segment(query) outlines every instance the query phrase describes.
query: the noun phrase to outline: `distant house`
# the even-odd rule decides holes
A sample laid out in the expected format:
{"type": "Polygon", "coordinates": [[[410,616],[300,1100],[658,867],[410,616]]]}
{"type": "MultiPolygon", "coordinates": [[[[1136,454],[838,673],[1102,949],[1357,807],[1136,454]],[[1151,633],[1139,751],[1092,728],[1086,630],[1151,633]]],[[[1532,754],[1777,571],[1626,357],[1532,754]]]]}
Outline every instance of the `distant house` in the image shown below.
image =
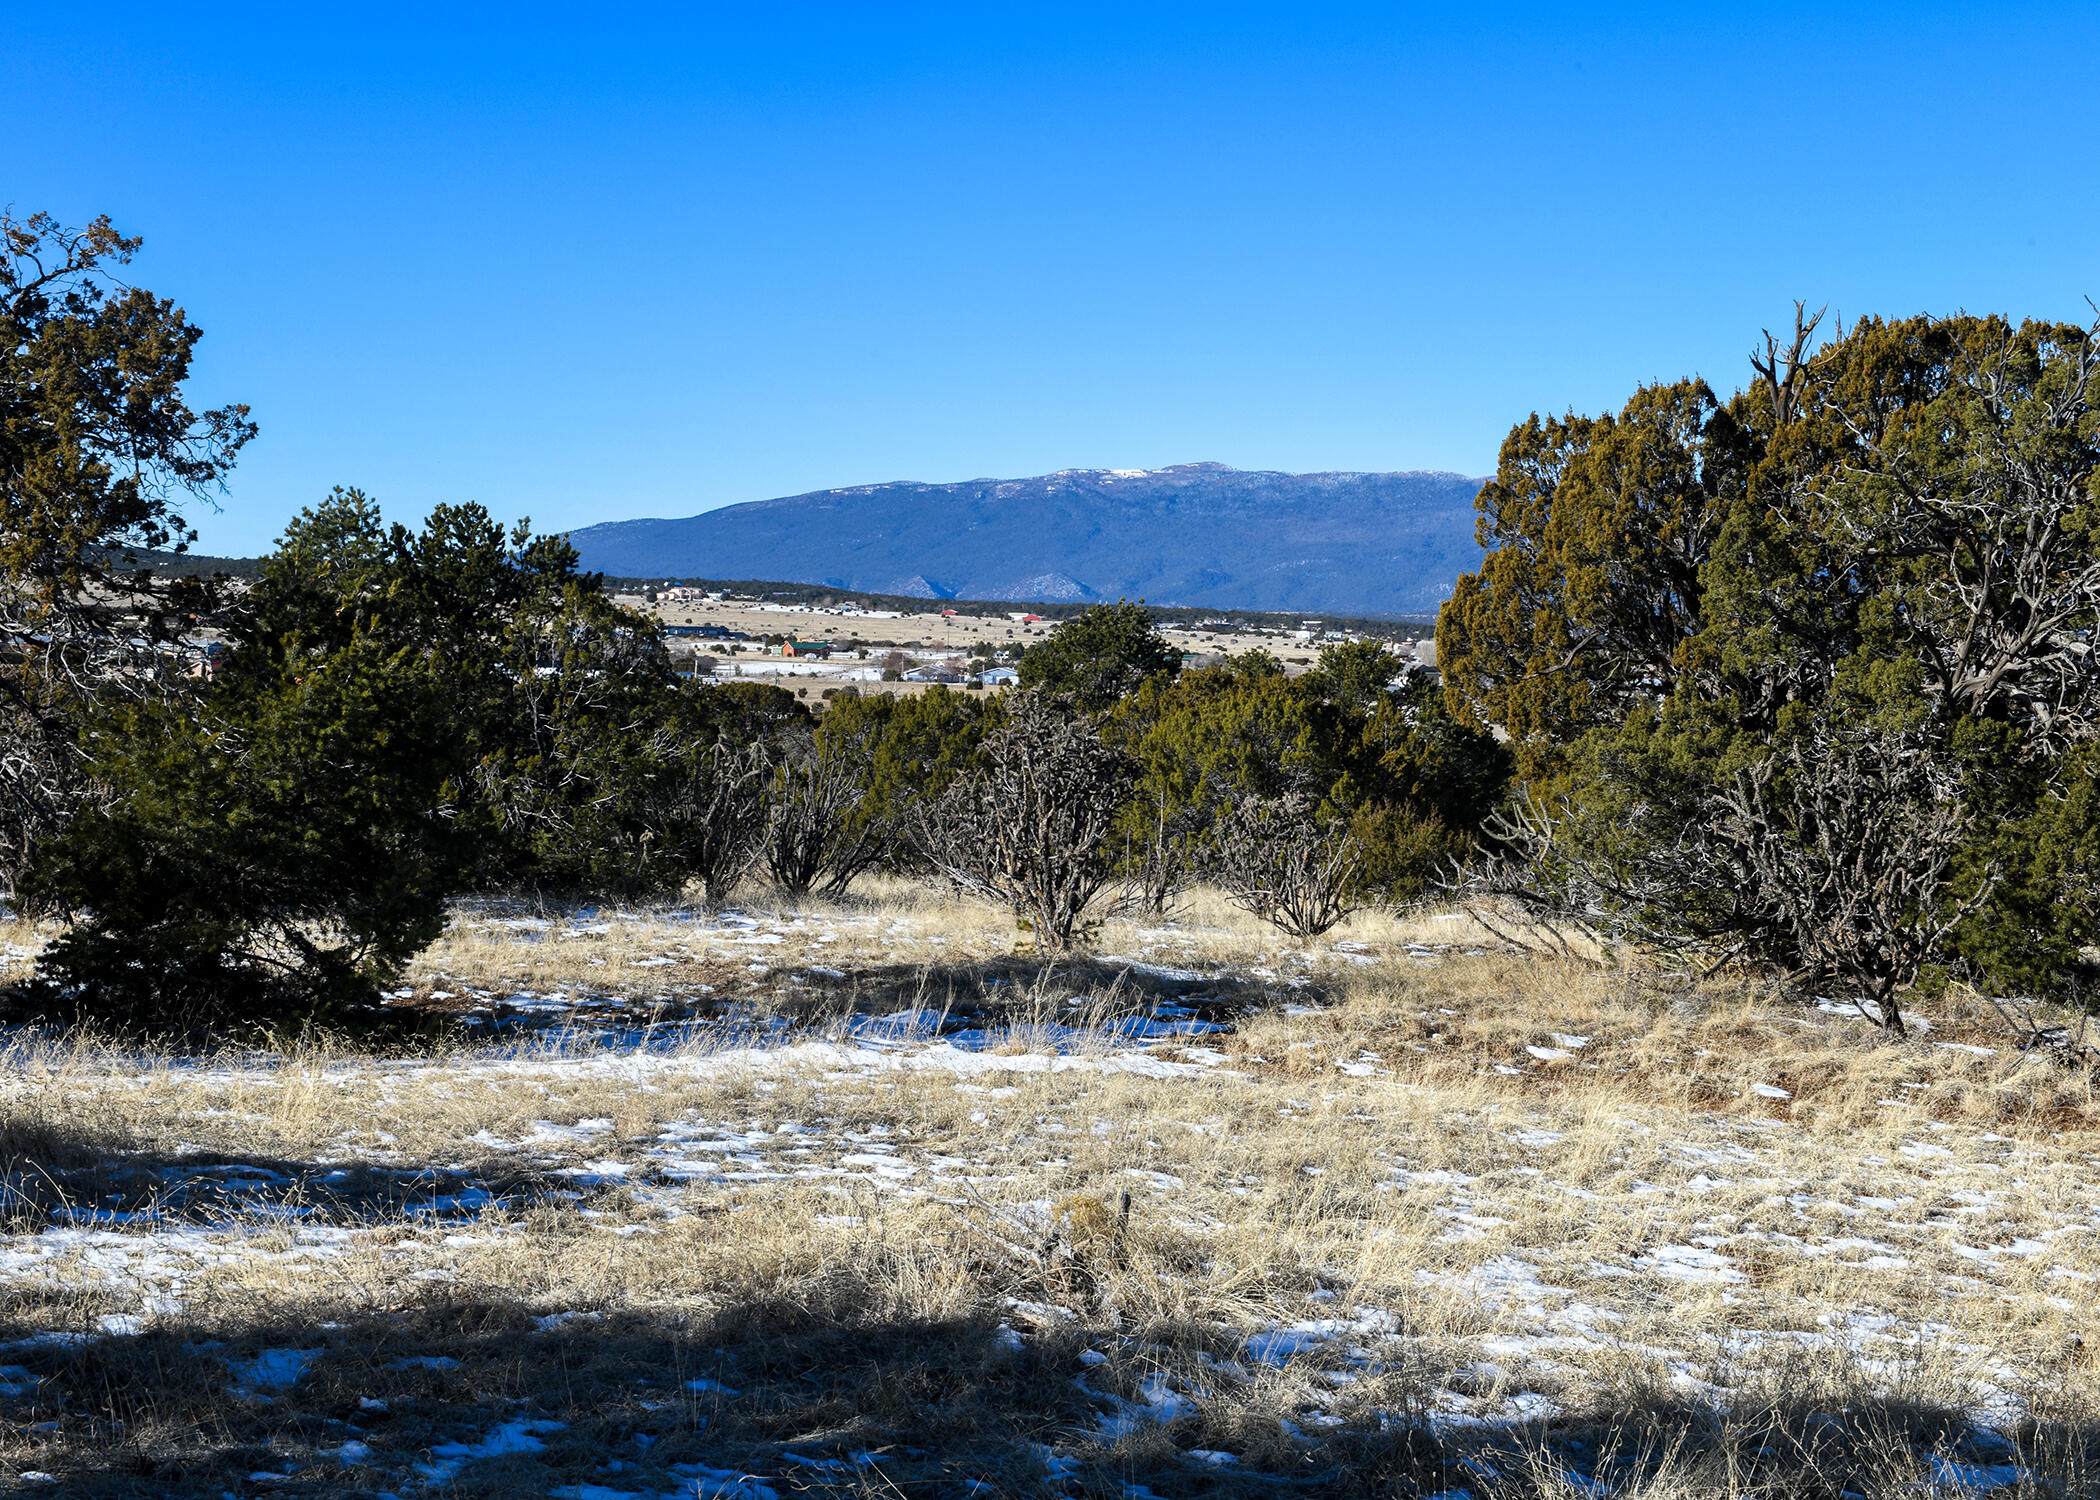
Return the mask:
{"type": "Polygon", "coordinates": [[[1001,666],[984,669],[979,678],[986,687],[990,687],[1017,684],[1019,674],[1015,668],[1001,666]]]}
{"type": "Polygon", "coordinates": [[[820,641],[798,641],[790,639],[783,643],[782,656],[787,657],[822,659],[829,659],[835,648],[831,643],[820,641]]]}
{"type": "Polygon", "coordinates": [[[952,664],[943,662],[929,664],[903,672],[903,681],[922,683],[959,684],[965,681],[964,673],[952,664]]]}
{"type": "Polygon", "coordinates": [[[227,648],[225,642],[213,640],[195,644],[189,648],[194,654],[183,672],[186,677],[207,680],[213,679],[220,660],[227,648]]]}

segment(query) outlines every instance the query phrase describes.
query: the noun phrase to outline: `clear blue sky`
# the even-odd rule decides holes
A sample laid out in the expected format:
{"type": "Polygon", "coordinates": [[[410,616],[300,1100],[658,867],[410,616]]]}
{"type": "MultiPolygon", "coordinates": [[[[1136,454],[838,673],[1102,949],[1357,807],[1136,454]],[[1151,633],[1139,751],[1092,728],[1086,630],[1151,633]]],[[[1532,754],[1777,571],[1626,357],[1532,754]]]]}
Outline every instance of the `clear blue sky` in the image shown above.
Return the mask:
{"type": "Polygon", "coordinates": [[[375,9],[0,4],[0,201],[78,221],[103,211],[148,241],[132,279],[179,299],[206,331],[195,394],[250,402],[261,427],[216,515],[198,515],[204,551],[253,552],[333,483],[358,483],[405,520],[451,498],[562,528],[893,477],[935,480],[1212,459],[1249,467],[1489,471],[1503,433],[1530,410],[1615,406],[1638,382],[1696,372],[1733,389],[1754,336],[1803,296],[1845,313],[1978,310],[2077,318],[2100,289],[2100,6],[1545,7],[798,7],[375,9]]]}

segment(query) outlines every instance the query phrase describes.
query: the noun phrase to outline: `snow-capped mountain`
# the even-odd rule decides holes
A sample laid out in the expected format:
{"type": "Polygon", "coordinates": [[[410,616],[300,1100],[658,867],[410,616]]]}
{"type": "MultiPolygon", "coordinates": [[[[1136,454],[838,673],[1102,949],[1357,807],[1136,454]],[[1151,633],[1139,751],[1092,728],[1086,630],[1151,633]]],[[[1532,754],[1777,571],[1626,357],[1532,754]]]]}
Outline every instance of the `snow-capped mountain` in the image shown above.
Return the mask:
{"type": "Polygon", "coordinates": [[[586,568],[619,576],[772,579],[916,596],[1065,602],[1126,597],[1154,603],[1330,612],[1417,613],[1435,609],[1460,573],[1478,564],[1472,501],[1482,481],[1446,472],[1282,474],[1194,462],[1157,470],[1067,470],[1034,478],[936,484],[897,482],[823,491],[727,507],[683,519],[639,519],[594,525],[571,534],[586,568]]]}

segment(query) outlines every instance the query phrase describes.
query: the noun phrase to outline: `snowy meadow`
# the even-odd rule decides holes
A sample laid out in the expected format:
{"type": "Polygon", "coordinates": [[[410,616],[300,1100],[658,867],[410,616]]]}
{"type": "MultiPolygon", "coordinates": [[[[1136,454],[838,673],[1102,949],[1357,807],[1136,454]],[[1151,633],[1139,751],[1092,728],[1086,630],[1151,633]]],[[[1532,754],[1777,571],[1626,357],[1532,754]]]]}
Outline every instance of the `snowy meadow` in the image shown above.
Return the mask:
{"type": "MultiPolygon", "coordinates": [[[[620,912],[464,906],[392,1001],[419,1029],[378,1047],[315,1034],[274,1050],[193,1055],[34,1032],[10,1037],[0,1087],[6,1198],[0,1253],[0,1486],[38,1494],[714,1496],[865,1495],[2057,1495],[2095,1491],[2096,1112],[2087,1074],[2020,1047],[1989,1007],[1937,1001],[1899,1043],[1848,1010],[1786,1002],[1765,986],[1523,956],[1456,916],[1360,914],[1313,946],[1294,945],[1200,892],[1171,921],[1108,923],[1092,957],[1053,964],[1015,953],[1009,920],[896,885],[840,905],[620,912]]],[[[40,935],[19,928],[7,953],[26,964],[40,935]]]]}

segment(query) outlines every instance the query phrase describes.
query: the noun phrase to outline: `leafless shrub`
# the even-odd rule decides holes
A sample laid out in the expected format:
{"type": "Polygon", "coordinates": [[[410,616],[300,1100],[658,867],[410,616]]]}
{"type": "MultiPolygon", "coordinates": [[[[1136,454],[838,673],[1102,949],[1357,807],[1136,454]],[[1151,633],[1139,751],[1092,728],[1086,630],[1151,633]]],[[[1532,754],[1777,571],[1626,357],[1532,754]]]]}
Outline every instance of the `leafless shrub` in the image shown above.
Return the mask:
{"type": "Polygon", "coordinates": [[[1310,797],[1295,792],[1278,798],[1247,796],[1236,801],[1212,826],[1209,860],[1216,877],[1234,903],[1300,940],[1323,935],[1357,907],[1353,886],[1365,854],[1349,824],[1338,818],[1322,826],[1315,818],[1310,797]]]}
{"type": "Polygon", "coordinates": [[[1945,884],[1972,819],[1958,796],[1951,772],[1924,747],[1893,735],[1865,734],[1814,738],[1737,775],[1733,786],[1720,794],[1715,836],[1739,850],[1758,897],[1790,935],[1804,976],[1836,988],[1886,1030],[1901,1036],[1905,1030],[1895,996],[1911,984],[1951,930],[1984,903],[1994,882],[1988,878],[1963,902],[1945,900],[1945,884]]]}
{"type": "Polygon", "coordinates": [[[1488,932],[1522,951],[1574,958],[1587,946],[1626,942],[1662,959],[1712,969],[1751,949],[1765,947],[1776,935],[1772,914],[1760,907],[1738,849],[1713,837],[1712,821],[1638,798],[1596,806],[1565,801],[1550,805],[1529,794],[1485,822],[1480,852],[1444,886],[1488,932]]]}
{"type": "Polygon", "coordinates": [[[884,828],[850,817],[866,797],[858,775],[868,753],[864,736],[845,741],[819,732],[807,756],[774,769],[761,856],[769,874],[785,891],[800,897],[815,888],[832,897],[842,895],[854,879],[880,861],[887,842],[884,828]]]}
{"type": "Polygon", "coordinates": [[[1179,896],[1191,886],[1197,874],[1196,840],[1204,817],[1198,808],[1169,813],[1163,793],[1142,834],[1126,829],[1121,860],[1122,872],[1128,884],[1125,909],[1160,918],[1169,914],[1179,896]]]}
{"type": "Polygon", "coordinates": [[[1132,771],[1126,755],[1101,740],[1096,718],[1032,692],[1010,698],[1006,723],[985,737],[979,770],[959,778],[917,818],[916,843],[927,864],[963,889],[1008,907],[1045,953],[1063,951],[1085,932],[1088,914],[1117,881],[1110,834],[1117,810],[1128,793],[1132,771]]]}
{"type": "Polygon", "coordinates": [[[762,741],[739,748],[720,744],[690,750],[658,785],[650,811],[650,839],[659,846],[659,857],[671,860],[702,886],[703,900],[710,906],[720,906],[758,859],[766,830],[771,761],[762,741]]]}
{"type": "Polygon", "coordinates": [[[1523,947],[1570,951],[1569,936],[1625,942],[1711,970],[1742,956],[1774,961],[1805,982],[1846,995],[1874,1022],[1899,1035],[1904,1029],[1895,997],[1941,949],[1944,938],[1989,898],[1994,875],[1959,902],[1947,899],[1948,877],[1972,821],[1957,793],[1953,771],[1917,737],[1832,727],[1770,754],[1700,801],[1696,817],[1638,800],[1590,810],[1525,803],[1488,827],[1496,849],[1454,883],[1478,921],[1523,947]]]}

